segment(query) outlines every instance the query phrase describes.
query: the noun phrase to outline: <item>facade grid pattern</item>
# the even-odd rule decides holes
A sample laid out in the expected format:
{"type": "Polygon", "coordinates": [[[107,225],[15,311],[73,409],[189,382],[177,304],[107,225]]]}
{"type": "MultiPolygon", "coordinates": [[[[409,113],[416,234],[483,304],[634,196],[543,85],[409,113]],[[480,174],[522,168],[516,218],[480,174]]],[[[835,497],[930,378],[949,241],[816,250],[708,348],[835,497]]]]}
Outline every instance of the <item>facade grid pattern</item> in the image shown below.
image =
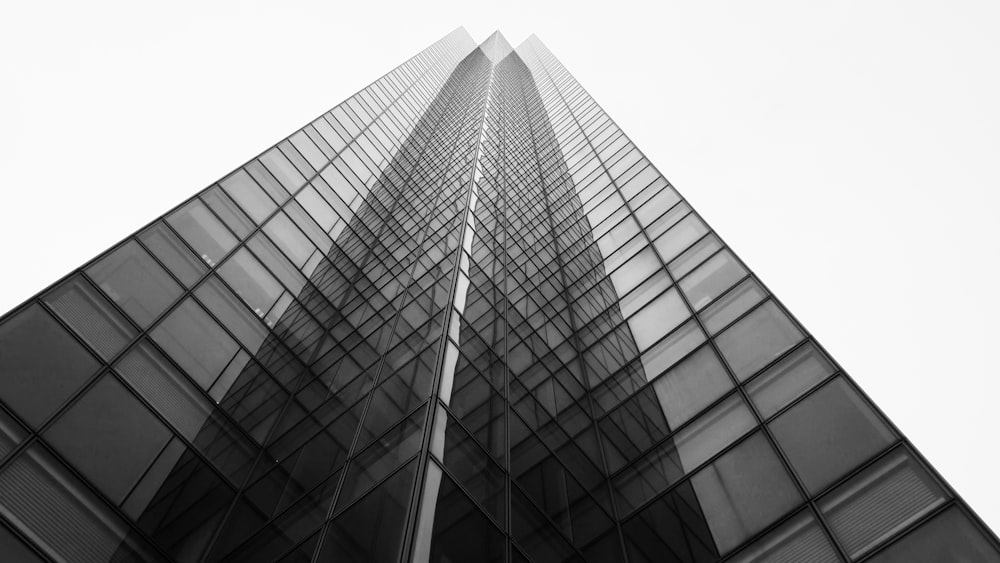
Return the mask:
{"type": "Polygon", "coordinates": [[[998,539],[650,162],[536,36],[513,48],[498,31],[479,46],[460,28],[0,319],[0,556],[10,561],[358,561],[611,562],[678,561],[1000,561],[998,539]]]}

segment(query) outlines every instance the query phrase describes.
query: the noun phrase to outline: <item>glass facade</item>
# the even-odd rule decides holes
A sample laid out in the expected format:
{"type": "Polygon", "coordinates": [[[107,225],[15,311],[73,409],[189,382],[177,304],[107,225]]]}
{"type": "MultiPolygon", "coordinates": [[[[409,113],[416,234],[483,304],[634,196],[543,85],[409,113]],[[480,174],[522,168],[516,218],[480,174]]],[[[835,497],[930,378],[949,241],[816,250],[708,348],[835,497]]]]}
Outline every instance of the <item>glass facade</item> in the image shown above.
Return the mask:
{"type": "Polygon", "coordinates": [[[998,540],[633,144],[534,35],[515,49],[497,32],[479,46],[460,28],[0,319],[0,559],[7,561],[559,562],[732,561],[1000,561],[998,540]]]}

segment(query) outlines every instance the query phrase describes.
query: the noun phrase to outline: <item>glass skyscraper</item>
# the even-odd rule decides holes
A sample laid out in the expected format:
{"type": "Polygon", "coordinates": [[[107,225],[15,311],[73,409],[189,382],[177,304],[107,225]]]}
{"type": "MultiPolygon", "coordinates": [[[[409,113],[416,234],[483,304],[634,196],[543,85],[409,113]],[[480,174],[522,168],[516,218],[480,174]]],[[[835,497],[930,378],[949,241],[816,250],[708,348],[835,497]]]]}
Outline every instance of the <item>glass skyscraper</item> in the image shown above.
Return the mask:
{"type": "Polygon", "coordinates": [[[1000,561],[998,540],[653,166],[539,40],[532,36],[514,50],[498,32],[479,46],[460,28],[0,319],[0,561],[564,562],[841,561],[1000,561]]]}

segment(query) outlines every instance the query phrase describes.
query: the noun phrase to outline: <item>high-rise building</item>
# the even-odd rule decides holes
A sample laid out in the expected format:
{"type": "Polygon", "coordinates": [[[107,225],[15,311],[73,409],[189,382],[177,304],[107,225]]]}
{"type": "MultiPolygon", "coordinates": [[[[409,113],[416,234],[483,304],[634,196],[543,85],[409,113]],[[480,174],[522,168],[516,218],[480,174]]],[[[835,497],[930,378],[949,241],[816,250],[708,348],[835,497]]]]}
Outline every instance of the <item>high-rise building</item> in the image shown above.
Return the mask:
{"type": "Polygon", "coordinates": [[[479,46],[460,28],[0,319],[0,561],[562,562],[843,561],[1000,561],[998,540],[620,130],[535,36],[514,50],[498,32],[479,46]]]}

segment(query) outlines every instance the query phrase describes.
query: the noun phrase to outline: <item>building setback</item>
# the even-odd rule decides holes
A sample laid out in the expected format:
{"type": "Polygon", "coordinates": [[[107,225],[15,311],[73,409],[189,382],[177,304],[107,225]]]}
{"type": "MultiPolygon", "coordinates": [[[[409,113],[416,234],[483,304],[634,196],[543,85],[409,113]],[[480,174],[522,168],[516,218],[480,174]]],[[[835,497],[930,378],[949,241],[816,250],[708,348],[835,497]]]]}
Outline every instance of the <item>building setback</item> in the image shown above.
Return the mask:
{"type": "Polygon", "coordinates": [[[998,540],[642,154],[534,35],[514,50],[498,32],[480,45],[459,29],[0,319],[0,561],[421,562],[1000,561],[998,540]]]}

